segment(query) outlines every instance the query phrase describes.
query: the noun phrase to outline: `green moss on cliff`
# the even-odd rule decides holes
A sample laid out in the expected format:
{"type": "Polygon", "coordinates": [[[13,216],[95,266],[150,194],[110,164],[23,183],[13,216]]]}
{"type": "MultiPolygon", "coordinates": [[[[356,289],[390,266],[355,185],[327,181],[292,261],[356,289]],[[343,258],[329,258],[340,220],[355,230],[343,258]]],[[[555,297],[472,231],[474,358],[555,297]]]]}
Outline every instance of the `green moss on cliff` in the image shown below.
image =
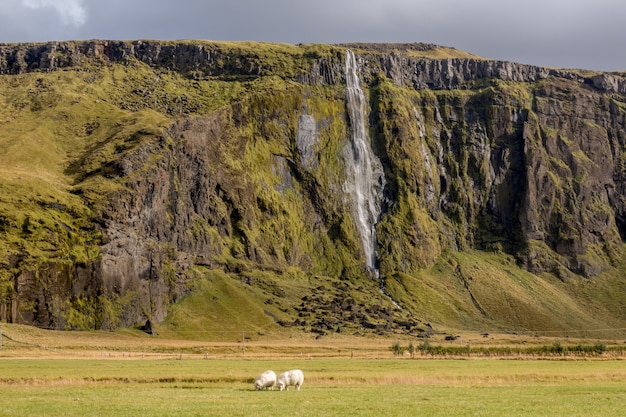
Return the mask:
{"type": "MultiPolygon", "coordinates": [[[[0,77],[0,247],[0,300],[7,311],[18,275],[25,272],[41,278],[48,261],[64,265],[56,275],[73,275],[72,267],[98,265],[104,244],[114,257],[116,244],[127,249],[129,263],[110,273],[122,283],[132,273],[165,294],[165,305],[192,291],[186,302],[190,310],[176,307],[169,323],[174,332],[193,310],[220,318],[229,314],[228,306],[239,299],[241,311],[230,323],[237,332],[250,313],[261,317],[253,325],[262,332],[300,313],[309,315],[303,329],[340,329],[338,322],[322,323],[321,317],[295,308],[317,285],[337,297],[319,295],[316,306],[333,305],[340,320],[342,308],[351,310],[353,323],[381,333],[402,316],[368,278],[361,242],[343,189],[346,169],[342,155],[349,141],[344,88],[340,83],[344,49],[325,45],[281,45],[250,43],[143,42],[122,44],[126,48],[143,48],[144,53],[113,62],[99,55],[63,70],[0,77]],[[305,149],[298,142],[304,116],[313,146],[305,149]],[[369,294],[351,305],[338,302],[352,292],[369,294]],[[209,273],[191,273],[195,264],[215,270],[209,273]],[[373,305],[365,302],[376,294],[380,299],[373,305]],[[202,304],[216,300],[213,311],[202,304]],[[167,54],[168,48],[185,54],[167,54]]],[[[624,109],[622,101],[602,95],[572,79],[519,82],[485,79],[470,81],[453,90],[410,89],[393,84],[376,61],[381,48],[362,48],[370,61],[366,72],[373,149],[385,166],[385,210],[377,227],[379,265],[390,295],[420,319],[461,328],[487,327],[533,329],[600,325],[579,307],[589,290],[563,291],[567,282],[579,282],[576,274],[594,277],[620,263],[622,250],[613,203],[622,201],[620,180],[626,170],[622,153],[624,109]],[[536,277],[514,267],[511,253],[532,272],[550,272],[559,279],[536,277]]],[[[80,313],[73,321],[82,322],[96,295],[74,296],[67,305],[80,313]]],[[[458,51],[428,48],[423,51],[401,52],[413,56],[463,56],[458,51]]],[[[140,303],[148,318],[158,310],[151,293],[140,303]]],[[[119,316],[115,293],[101,303],[119,316]]],[[[34,296],[20,307],[35,315],[34,296]]],[[[622,281],[611,276],[599,291],[622,281]]],[[[612,305],[603,317],[616,317],[620,312],[612,305]]]]}

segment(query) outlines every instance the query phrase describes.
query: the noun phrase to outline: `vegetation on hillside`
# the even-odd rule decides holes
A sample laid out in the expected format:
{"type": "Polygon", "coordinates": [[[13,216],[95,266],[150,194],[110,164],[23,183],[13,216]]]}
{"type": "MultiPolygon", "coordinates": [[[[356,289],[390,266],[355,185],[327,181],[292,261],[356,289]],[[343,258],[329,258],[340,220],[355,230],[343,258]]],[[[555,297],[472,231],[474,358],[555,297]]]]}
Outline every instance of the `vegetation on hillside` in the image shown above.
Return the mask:
{"type": "MultiPolygon", "coordinates": [[[[618,122],[604,119],[608,107],[617,121],[626,110],[617,98],[590,95],[571,80],[515,81],[475,80],[455,90],[412,89],[391,80],[382,71],[367,80],[372,146],[383,163],[387,182],[384,213],[377,227],[380,282],[368,278],[358,232],[342,190],[346,168],[343,158],[350,126],[345,116],[344,87],[340,78],[345,46],[199,42],[121,43],[118,48],[143,48],[144,54],[115,61],[97,55],[84,57],[81,64],[0,77],[0,318],[60,328],[114,328],[157,318],[165,334],[188,338],[248,328],[257,337],[280,329],[324,336],[332,333],[425,335],[433,328],[541,332],[607,331],[606,335],[623,335],[624,311],[626,265],[613,207],[590,180],[612,177],[594,162],[601,149],[572,138],[580,132],[590,143],[619,142],[618,122]],[[147,62],[154,47],[163,61],[168,48],[207,56],[207,65],[184,66],[181,60],[147,62]],[[310,151],[298,145],[304,119],[313,121],[310,151]],[[535,174],[537,189],[520,194],[535,174]]],[[[475,58],[454,49],[427,47],[403,51],[414,59],[475,58]]],[[[355,45],[364,54],[385,54],[375,48],[355,45]]]]}

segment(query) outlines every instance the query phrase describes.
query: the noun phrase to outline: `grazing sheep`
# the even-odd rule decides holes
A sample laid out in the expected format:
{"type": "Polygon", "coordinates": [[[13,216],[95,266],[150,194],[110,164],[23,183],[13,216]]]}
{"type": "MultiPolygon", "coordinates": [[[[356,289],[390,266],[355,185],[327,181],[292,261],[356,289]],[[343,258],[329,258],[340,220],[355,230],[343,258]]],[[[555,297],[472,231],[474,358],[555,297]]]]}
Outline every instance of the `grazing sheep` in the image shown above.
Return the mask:
{"type": "Polygon", "coordinates": [[[291,370],[281,374],[278,378],[277,382],[277,386],[281,392],[283,389],[287,390],[289,386],[293,385],[298,391],[302,385],[304,381],[304,376],[302,370],[291,370]]]}
{"type": "Polygon", "coordinates": [[[265,388],[273,389],[276,383],[276,375],[274,371],[268,370],[257,377],[254,384],[256,390],[261,390],[265,388]]]}

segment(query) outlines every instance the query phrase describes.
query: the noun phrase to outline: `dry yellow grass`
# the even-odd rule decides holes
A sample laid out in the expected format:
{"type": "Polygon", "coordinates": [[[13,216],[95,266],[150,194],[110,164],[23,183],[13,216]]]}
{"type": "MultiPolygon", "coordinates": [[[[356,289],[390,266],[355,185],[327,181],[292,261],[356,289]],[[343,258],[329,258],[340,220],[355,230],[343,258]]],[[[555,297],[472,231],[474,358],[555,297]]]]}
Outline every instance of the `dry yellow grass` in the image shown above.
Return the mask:
{"type": "MultiPolygon", "coordinates": [[[[582,339],[572,338],[564,339],[516,334],[495,334],[485,335],[469,332],[454,333],[456,340],[446,340],[446,334],[437,334],[427,339],[419,339],[408,337],[359,336],[334,334],[317,339],[314,334],[289,331],[265,335],[254,341],[241,341],[242,334],[234,335],[232,341],[185,340],[149,335],[137,330],[125,330],[117,332],[89,331],[85,332],[46,330],[15,324],[2,324],[2,346],[0,358],[100,358],[104,359],[163,358],[226,358],[243,357],[253,359],[267,359],[358,358],[382,359],[394,357],[390,347],[396,342],[405,347],[412,343],[415,348],[414,358],[433,357],[419,351],[418,346],[425,343],[450,350],[457,349],[462,353],[447,353],[444,357],[481,358],[486,356],[478,353],[468,355],[464,353],[465,348],[494,350],[510,348],[522,349],[559,344],[566,346],[602,344],[608,347],[607,351],[597,356],[589,355],[583,359],[598,358],[613,359],[626,357],[626,342],[619,340],[582,339]]],[[[535,356],[502,352],[498,357],[530,358],[535,356]]],[[[409,353],[405,351],[402,356],[410,359],[409,353]]],[[[574,354],[569,359],[577,359],[574,354]]]]}

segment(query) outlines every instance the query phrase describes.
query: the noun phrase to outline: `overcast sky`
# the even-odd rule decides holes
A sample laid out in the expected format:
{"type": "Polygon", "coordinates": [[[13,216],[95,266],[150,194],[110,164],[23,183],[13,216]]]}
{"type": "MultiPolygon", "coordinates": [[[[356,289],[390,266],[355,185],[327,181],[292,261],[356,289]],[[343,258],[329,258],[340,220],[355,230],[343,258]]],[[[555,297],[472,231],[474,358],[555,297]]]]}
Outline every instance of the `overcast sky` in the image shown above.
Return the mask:
{"type": "Polygon", "coordinates": [[[96,39],[132,40],[137,39],[163,39],[249,40],[294,43],[393,42],[425,42],[454,47],[485,57],[544,66],[606,70],[626,70],[626,0],[303,0],[0,0],[0,42],[19,42],[96,39]]]}

